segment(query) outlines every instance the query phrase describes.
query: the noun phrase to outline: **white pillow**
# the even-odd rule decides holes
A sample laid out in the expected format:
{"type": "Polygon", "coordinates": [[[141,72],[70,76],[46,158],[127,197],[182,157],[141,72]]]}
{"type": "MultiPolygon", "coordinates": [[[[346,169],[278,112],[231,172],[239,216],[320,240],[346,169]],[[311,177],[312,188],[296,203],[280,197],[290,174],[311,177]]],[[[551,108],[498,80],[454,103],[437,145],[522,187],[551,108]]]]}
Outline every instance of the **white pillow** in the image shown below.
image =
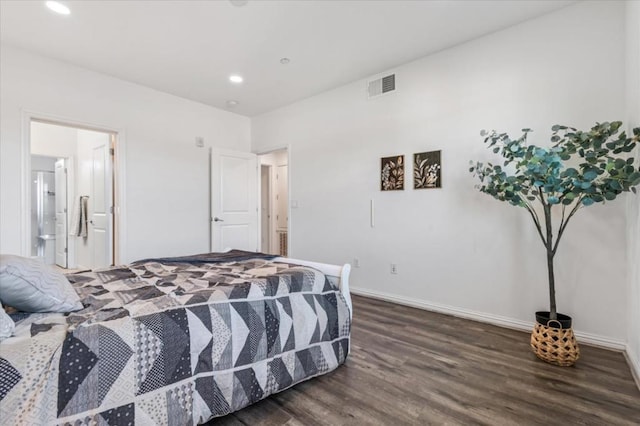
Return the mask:
{"type": "Polygon", "coordinates": [[[0,304],[0,342],[5,339],[12,336],[15,328],[15,324],[11,318],[6,313],[0,304]]]}
{"type": "Polygon", "coordinates": [[[77,294],[67,279],[60,273],[39,260],[10,255],[0,255],[0,301],[4,304],[25,312],[69,312],[82,309],[82,305],[77,294]]]}

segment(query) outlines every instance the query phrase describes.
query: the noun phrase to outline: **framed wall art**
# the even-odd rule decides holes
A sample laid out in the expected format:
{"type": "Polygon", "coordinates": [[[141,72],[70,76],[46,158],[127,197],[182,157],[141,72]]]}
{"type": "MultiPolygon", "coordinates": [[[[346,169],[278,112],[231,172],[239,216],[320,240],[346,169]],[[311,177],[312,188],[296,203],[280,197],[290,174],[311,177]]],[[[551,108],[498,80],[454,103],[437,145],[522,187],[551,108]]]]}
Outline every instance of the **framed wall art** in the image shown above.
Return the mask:
{"type": "Polygon", "coordinates": [[[381,158],[381,175],[380,177],[381,191],[404,190],[404,182],[405,178],[404,167],[404,155],[381,158]]]}
{"type": "Polygon", "coordinates": [[[433,151],[418,153],[414,154],[413,165],[414,171],[413,175],[414,189],[442,188],[441,163],[441,150],[437,151],[433,151]]]}

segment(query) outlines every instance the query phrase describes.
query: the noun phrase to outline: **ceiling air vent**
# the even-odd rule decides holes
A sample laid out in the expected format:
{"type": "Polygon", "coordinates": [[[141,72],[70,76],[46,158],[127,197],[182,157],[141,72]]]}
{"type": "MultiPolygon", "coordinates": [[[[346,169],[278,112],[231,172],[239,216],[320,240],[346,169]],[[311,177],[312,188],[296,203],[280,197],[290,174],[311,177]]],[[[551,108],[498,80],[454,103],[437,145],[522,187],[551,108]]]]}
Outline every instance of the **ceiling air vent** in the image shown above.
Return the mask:
{"type": "Polygon", "coordinates": [[[395,73],[387,76],[374,80],[368,82],[368,97],[373,98],[395,90],[395,73]]]}

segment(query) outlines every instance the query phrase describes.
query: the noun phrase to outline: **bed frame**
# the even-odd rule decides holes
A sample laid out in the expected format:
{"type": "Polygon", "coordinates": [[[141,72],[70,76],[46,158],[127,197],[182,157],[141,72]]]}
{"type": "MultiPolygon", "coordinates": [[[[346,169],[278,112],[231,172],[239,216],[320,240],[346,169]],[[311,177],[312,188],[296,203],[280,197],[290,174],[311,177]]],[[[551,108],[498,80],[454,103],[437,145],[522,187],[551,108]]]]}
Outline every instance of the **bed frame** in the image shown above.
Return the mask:
{"type": "Polygon", "coordinates": [[[349,277],[351,268],[350,264],[345,264],[341,266],[303,260],[281,257],[275,257],[272,261],[299,265],[314,268],[320,271],[327,276],[335,279],[345,299],[350,311],[350,317],[352,320],[353,314],[353,308],[349,288],[349,277]]]}

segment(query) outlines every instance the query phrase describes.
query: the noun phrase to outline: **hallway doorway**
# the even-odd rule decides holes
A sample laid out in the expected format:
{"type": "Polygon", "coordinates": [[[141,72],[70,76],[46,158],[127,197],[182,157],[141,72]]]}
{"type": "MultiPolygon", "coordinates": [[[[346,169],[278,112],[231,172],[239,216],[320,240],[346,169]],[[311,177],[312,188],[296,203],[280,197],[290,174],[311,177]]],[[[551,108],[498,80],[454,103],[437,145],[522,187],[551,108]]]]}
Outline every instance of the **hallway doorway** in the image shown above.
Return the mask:
{"type": "Polygon", "coordinates": [[[289,256],[290,227],[289,222],[289,158],[287,149],[280,149],[258,155],[260,166],[260,222],[261,226],[260,237],[260,246],[262,252],[284,256],[289,256]]]}

